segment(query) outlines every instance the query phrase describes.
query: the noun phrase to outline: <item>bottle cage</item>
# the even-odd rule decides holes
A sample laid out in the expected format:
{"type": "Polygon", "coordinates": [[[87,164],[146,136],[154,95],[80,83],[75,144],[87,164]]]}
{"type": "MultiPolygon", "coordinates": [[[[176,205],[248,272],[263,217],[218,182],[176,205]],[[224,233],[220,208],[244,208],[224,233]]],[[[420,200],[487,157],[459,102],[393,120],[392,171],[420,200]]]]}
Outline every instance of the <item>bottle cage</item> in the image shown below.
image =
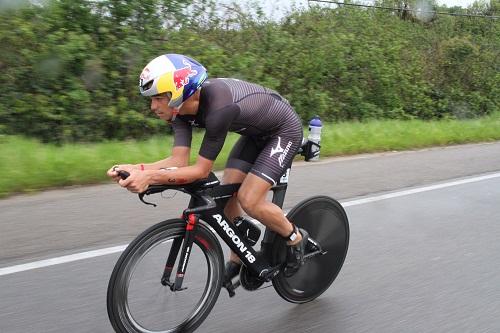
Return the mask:
{"type": "Polygon", "coordinates": [[[297,153],[305,157],[305,161],[308,161],[315,157],[319,155],[320,151],[321,145],[316,143],[312,141],[306,140],[303,144],[297,153]],[[317,147],[317,151],[313,151],[313,146],[317,147]]]}

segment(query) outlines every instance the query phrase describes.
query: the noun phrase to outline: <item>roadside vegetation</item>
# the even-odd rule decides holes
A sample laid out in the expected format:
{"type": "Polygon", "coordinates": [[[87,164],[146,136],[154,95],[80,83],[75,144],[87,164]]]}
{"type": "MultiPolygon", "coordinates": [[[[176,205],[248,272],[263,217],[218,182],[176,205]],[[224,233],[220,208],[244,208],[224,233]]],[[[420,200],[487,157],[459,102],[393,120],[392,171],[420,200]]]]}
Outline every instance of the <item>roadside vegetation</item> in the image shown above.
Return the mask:
{"type": "MultiPolygon", "coordinates": [[[[162,53],[182,53],[197,59],[207,67],[210,77],[233,77],[261,84],[274,89],[287,98],[305,122],[318,113],[324,121],[361,121],[370,119],[435,120],[447,118],[471,119],[491,114],[500,106],[500,21],[475,17],[436,16],[421,20],[402,14],[401,7],[417,8],[417,0],[377,0],[376,4],[395,9],[390,11],[334,6],[292,10],[279,21],[272,20],[254,5],[246,7],[241,0],[225,6],[214,0],[57,0],[37,1],[19,0],[0,5],[0,123],[0,134],[27,136],[54,143],[95,142],[106,140],[147,139],[153,134],[165,134],[166,126],[148,111],[148,101],[138,93],[138,75],[148,61],[162,53]]],[[[500,1],[478,1],[468,9],[433,7],[440,12],[500,15],[500,1]]]]}
{"type": "MultiPolygon", "coordinates": [[[[0,198],[15,193],[33,191],[60,186],[101,183],[108,181],[105,173],[110,166],[119,163],[129,163],[152,162],[168,156],[172,141],[171,136],[158,136],[142,141],[133,140],[83,144],[44,144],[35,139],[10,136],[0,137],[0,175],[0,198]]],[[[327,124],[323,127],[321,158],[364,153],[424,148],[425,147],[500,140],[500,112],[489,116],[472,120],[450,120],[433,121],[413,120],[409,121],[397,120],[378,120],[362,122],[344,122],[327,124]]],[[[222,169],[228,154],[238,135],[232,134],[228,138],[224,147],[216,162],[216,169],[222,169]]],[[[200,132],[193,137],[192,161],[195,159],[202,137],[200,132]]]]}
{"type": "MultiPolygon", "coordinates": [[[[319,115],[325,123],[322,157],[463,143],[500,140],[500,70],[500,19],[437,15],[420,18],[402,9],[419,7],[420,0],[376,0],[375,4],[395,10],[379,10],[345,6],[323,5],[291,10],[278,21],[272,19],[252,1],[235,1],[226,5],[214,0],[39,0],[0,1],[0,196],[66,185],[97,183],[105,180],[105,172],[112,164],[155,161],[168,155],[171,144],[170,129],[149,111],[148,100],[140,96],[137,86],[139,73],[147,62],[162,53],[182,53],[197,59],[207,67],[210,77],[231,77],[255,82],[276,90],[290,101],[306,126],[312,116],[319,115]]],[[[438,6],[433,0],[429,0],[429,7],[442,13],[500,16],[500,2],[479,0],[467,8],[438,6]]],[[[216,164],[220,169],[236,136],[231,135],[216,164]]],[[[201,138],[198,132],[192,152],[197,153],[201,138]]]]}

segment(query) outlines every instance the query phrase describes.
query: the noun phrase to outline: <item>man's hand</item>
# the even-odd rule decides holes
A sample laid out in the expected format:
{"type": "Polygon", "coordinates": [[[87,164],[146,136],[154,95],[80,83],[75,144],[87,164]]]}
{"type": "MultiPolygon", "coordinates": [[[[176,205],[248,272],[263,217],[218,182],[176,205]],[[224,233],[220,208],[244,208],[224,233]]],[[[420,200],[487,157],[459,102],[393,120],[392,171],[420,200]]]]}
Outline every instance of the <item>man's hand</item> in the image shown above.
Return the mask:
{"type": "Polygon", "coordinates": [[[132,170],[140,170],[140,167],[130,164],[125,164],[121,165],[115,165],[112,167],[107,171],[107,175],[112,178],[115,182],[120,182],[121,178],[118,174],[117,170],[123,170],[129,172],[130,174],[132,170]]]}
{"type": "Polygon", "coordinates": [[[121,186],[126,188],[130,191],[134,193],[141,193],[145,191],[150,184],[150,180],[149,173],[150,172],[133,169],[127,170],[130,174],[128,178],[124,180],[120,178],[118,182],[121,186]]]}

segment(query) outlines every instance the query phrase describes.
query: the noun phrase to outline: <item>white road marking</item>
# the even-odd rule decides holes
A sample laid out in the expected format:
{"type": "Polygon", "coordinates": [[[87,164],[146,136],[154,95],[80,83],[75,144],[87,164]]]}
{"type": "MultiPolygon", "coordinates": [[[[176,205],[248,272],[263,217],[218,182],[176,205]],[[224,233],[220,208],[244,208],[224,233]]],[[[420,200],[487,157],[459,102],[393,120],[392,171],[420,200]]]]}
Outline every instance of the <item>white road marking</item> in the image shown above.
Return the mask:
{"type": "Polygon", "coordinates": [[[346,201],[347,202],[341,202],[343,207],[346,207],[364,204],[388,199],[410,195],[445,188],[460,185],[481,181],[500,177],[500,173],[494,173],[481,176],[443,183],[400,191],[364,198],[346,201]]]}
{"type": "MultiPolygon", "coordinates": [[[[129,244],[117,246],[80,253],[43,260],[8,267],[0,268],[0,276],[7,275],[30,270],[40,268],[91,258],[117,253],[122,252],[129,244]]],[[[500,177],[500,172],[453,181],[427,186],[420,187],[374,196],[346,201],[341,202],[343,207],[347,207],[365,204],[378,201],[430,191],[481,181],[500,177]]]]}
{"type": "Polygon", "coordinates": [[[53,258],[8,267],[0,268],[0,276],[6,275],[49,266],[60,264],[91,258],[102,256],[119,252],[121,252],[125,249],[127,245],[118,246],[79,253],[53,258]]]}

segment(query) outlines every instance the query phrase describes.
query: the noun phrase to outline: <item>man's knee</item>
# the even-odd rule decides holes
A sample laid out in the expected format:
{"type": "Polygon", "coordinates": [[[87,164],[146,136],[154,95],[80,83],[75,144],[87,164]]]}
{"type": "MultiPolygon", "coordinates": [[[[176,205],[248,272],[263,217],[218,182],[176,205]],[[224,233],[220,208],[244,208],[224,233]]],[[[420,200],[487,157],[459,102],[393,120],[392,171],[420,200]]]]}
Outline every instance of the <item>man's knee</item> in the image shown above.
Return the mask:
{"type": "Polygon", "coordinates": [[[244,211],[248,213],[252,212],[255,208],[257,206],[258,202],[257,198],[253,195],[251,191],[245,190],[240,190],[238,193],[238,200],[240,204],[244,211]]]}
{"type": "Polygon", "coordinates": [[[248,174],[240,189],[238,193],[238,200],[243,209],[248,214],[255,218],[258,216],[261,209],[263,207],[270,189],[271,185],[267,182],[261,178],[253,174],[248,174]]]}
{"type": "Polygon", "coordinates": [[[262,199],[255,195],[255,193],[248,189],[246,189],[240,190],[238,193],[238,200],[241,206],[246,213],[251,214],[256,210],[259,204],[262,199]]]}

